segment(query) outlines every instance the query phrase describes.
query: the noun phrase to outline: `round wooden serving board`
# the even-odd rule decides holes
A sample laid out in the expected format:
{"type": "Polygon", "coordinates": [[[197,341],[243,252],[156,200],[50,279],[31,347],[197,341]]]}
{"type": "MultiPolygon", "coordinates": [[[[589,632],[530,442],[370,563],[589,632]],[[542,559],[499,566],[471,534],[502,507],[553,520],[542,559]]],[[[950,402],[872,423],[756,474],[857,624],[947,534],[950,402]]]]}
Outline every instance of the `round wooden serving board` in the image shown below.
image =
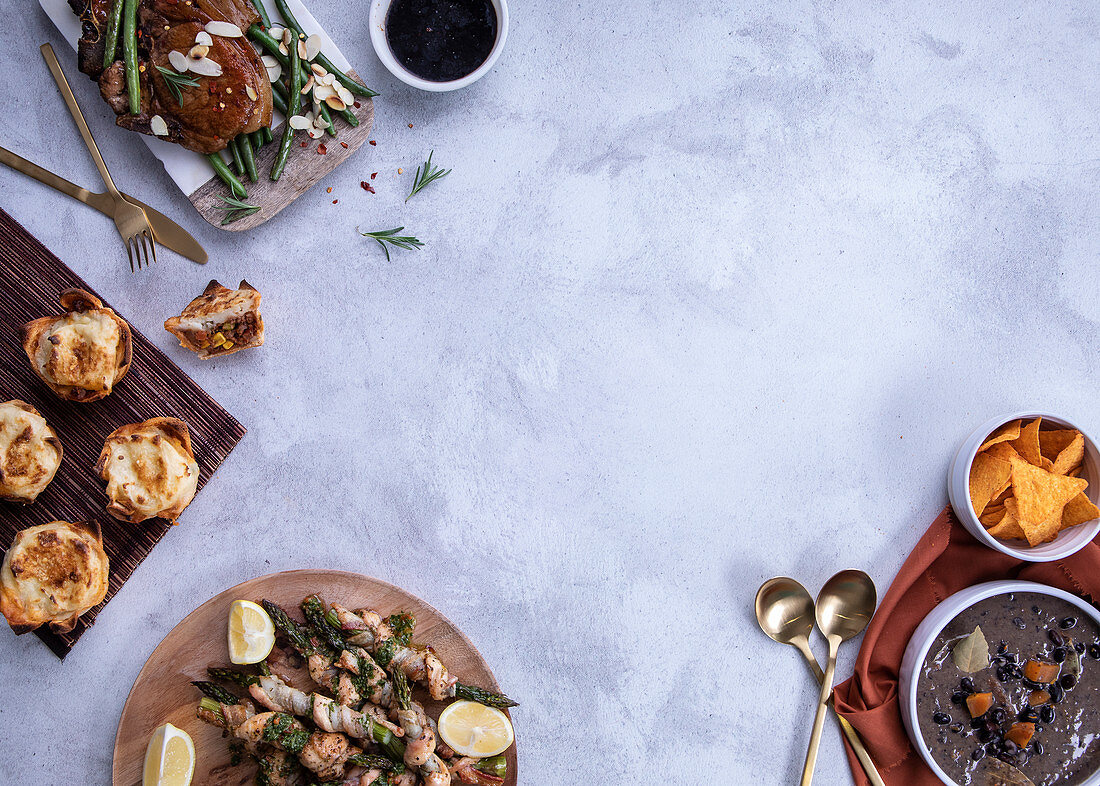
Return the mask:
{"type": "MultiPolygon", "coordinates": [[[[155,649],[136,679],[121,713],[113,754],[113,786],[140,786],[146,745],[153,731],[166,721],[188,732],[196,745],[197,763],[192,783],[201,786],[245,786],[253,783],[256,766],[247,761],[232,767],[228,747],[221,730],[197,719],[196,711],[201,694],[189,682],[206,679],[207,666],[229,664],[226,635],[229,605],[236,599],[275,601],[300,621],[299,602],[312,592],[351,608],[370,607],[385,615],[399,611],[410,611],[416,618],[414,641],[431,645],[450,672],[465,682],[498,692],[502,690],[485,662],[470,640],[436,609],[396,586],[364,575],[341,571],[297,570],[263,576],[238,585],[210,599],[182,620],[155,649]]],[[[516,745],[507,750],[509,785],[517,784],[516,745]]],[[[421,688],[414,692],[434,718],[446,703],[429,701],[421,688]]]]}

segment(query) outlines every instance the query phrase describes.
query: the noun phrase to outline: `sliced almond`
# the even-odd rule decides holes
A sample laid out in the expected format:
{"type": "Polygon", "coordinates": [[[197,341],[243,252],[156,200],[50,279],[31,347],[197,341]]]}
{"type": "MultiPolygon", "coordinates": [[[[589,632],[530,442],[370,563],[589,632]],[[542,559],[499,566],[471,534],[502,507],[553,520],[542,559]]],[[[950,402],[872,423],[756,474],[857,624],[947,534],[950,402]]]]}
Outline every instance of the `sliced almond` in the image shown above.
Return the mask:
{"type": "Polygon", "coordinates": [[[320,53],[322,46],[322,38],[317,34],[312,34],[305,39],[304,56],[306,60],[312,60],[320,53]]]}
{"type": "Polygon", "coordinates": [[[304,130],[312,126],[312,122],[307,117],[300,115],[292,115],[288,121],[291,128],[298,130],[304,130]]]}
{"type": "Polygon", "coordinates": [[[322,83],[315,86],[313,92],[315,101],[325,101],[328,97],[336,95],[336,91],[330,86],[322,83]]]}
{"type": "Polygon", "coordinates": [[[326,71],[324,67],[316,63],[311,63],[310,68],[313,74],[319,78],[326,76],[328,72],[326,71]]]}
{"type": "Polygon", "coordinates": [[[229,22],[215,20],[207,23],[204,27],[205,31],[211,35],[216,36],[230,38],[236,38],[243,37],[243,31],[236,25],[229,22]]]}
{"type": "Polygon", "coordinates": [[[341,100],[339,96],[335,95],[325,98],[325,103],[331,108],[338,111],[343,111],[347,107],[346,103],[341,100]]]}
{"type": "Polygon", "coordinates": [[[281,76],[282,68],[277,61],[275,65],[267,68],[267,73],[269,82],[273,83],[278,82],[281,76]]]}
{"type": "Polygon", "coordinates": [[[299,39],[297,45],[299,57],[303,60],[308,60],[307,53],[306,45],[303,40],[299,39]]]}
{"type": "Polygon", "coordinates": [[[222,75],[222,68],[220,64],[213,60],[207,57],[189,60],[189,69],[194,73],[204,76],[217,77],[222,75]]]}
{"type": "Polygon", "coordinates": [[[189,49],[188,56],[192,59],[199,59],[205,57],[209,52],[209,46],[198,44],[189,49]]]}
{"type": "Polygon", "coordinates": [[[354,103],[354,98],[350,90],[341,84],[334,84],[333,86],[337,93],[337,94],[345,105],[349,105],[354,103]]]}
{"type": "Polygon", "coordinates": [[[311,139],[318,139],[322,137],[325,133],[323,129],[319,129],[314,126],[312,126],[308,129],[308,133],[311,139]]]}
{"type": "Polygon", "coordinates": [[[187,72],[189,65],[187,56],[178,50],[173,50],[168,53],[168,59],[170,64],[177,72],[182,73],[187,72]]]}
{"type": "Polygon", "coordinates": [[[150,128],[154,135],[159,136],[168,136],[168,128],[165,120],[158,114],[152,117],[150,121],[150,128]]]}
{"type": "Polygon", "coordinates": [[[250,100],[256,101],[259,96],[255,89],[249,84],[245,86],[246,93],[250,100]]]}
{"type": "Polygon", "coordinates": [[[319,129],[324,130],[328,128],[331,125],[322,115],[318,114],[313,121],[313,126],[319,129]]]}
{"type": "Polygon", "coordinates": [[[278,25],[272,25],[268,30],[269,35],[277,41],[281,41],[285,32],[286,28],[278,25]]]}
{"type": "Polygon", "coordinates": [[[279,51],[285,56],[289,56],[289,49],[285,43],[280,43],[278,47],[279,51]]]}
{"type": "Polygon", "coordinates": [[[211,35],[204,30],[201,30],[196,36],[195,43],[199,45],[211,46],[213,42],[211,35]]]}
{"type": "Polygon", "coordinates": [[[314,77],[311,75],[306,83],[299,92],[303,95],[308,94],[313,88],[315,83],[314,81],[314,77]]]}
{"type": "Polygon", "coordinates": [[[294,38],[293,33],[289,28],[283,30],[281,38],[282,43],[288,47],[294,38]]]}
{"type": "Polygon", "coordinates": [[[335,84],[336,78],[334,74],[327,74],[322,77],[320,81],[327,86],[331,86],[335,84]]]}
{"type": "Polygon", "coordinates": [[[279,60],[272,55],[267,54],[263,54],[260,59],[265,68],[271,68],[279,64],[279,60]]]}

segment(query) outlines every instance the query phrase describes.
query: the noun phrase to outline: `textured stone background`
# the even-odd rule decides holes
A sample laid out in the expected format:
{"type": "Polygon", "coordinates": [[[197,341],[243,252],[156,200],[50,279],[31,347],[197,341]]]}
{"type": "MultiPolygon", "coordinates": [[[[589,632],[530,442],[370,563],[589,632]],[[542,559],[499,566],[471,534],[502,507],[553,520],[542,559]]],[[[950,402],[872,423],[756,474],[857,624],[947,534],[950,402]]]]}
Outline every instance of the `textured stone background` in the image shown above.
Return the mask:
{"type": "MultiPolygon", "coordinates": [[[[443,610],[472,637],[522,707],[516,714],[524,783],[792,783],[807,742],[814,691],[798,656],[763,637],[750,616],[754,589],[771,574],[797,575],[813,591],[838,568],[866,567],[884,592],[904,556],[946,500],[944,478],[951,453],[969,429],[1000,411],[1032,406],[1066,414],[1097,431],[1098,245],[1100,14],[1093,3],[710,2],[515,3],[509,46],[492,75],[459,94],[427,95],[404,88],[378,66],[369,45],[365,1],[313,0],[311,8],[383,97],[377,102],[376,147],[367,148],[275,220],[245,237],[205,226],[142,145],[113,128],[89,81],[76,91],[118,182],[193,230],[213,256],[205,270],[163,251],[159,267],[131,276],[111,222],[15,173],[0,170],[0,202],[240,418],[251,432],[173,531],[145,562],[63,665],[33,638],[0,635],[0,781],[107,784],[116,719],[133,678],[157,642],[189,611],[220,589],[268,571],[311,566],[362,571],[401,585],[443,610]],[[264,292],[265,348],[206,365],[183,352],[160,326],[212,278],[247,278],[264,292]],[[403,225],[427,243],[424,250],[385,257],[354,231],[403,225]],[[430,149],[454,174],[403,206],[412,171],[430,149]],[[357,187],[374,170],[376,196],[357,187]]],[[[100,182],[35,47],[62,40],[32,3],[0,57],[6,79],[2,144],[97,190],[100,182]]],[[[838,734],[827,728],[818,771],[821,784],[849,782],[838,734]]]]}

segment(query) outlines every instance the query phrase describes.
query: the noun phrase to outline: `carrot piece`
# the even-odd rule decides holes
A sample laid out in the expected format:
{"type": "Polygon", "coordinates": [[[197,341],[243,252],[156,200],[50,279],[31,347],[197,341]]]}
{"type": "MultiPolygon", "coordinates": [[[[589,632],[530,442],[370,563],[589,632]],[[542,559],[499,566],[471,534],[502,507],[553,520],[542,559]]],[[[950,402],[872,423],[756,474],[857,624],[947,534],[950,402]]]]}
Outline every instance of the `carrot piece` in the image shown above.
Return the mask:
{"type": "Polygon", "coordinates": [[[1049,703],[1051,699],[1050,693],[1045,690],[1035,690],[1030,693],[1028,697],[1028,704],[1033,707],[1043,705],[1049,703]]]}
{"type": "Polygon", "coordinates": [[[1044,684],[1049,684],[1055,681],[1058,677],[1060,673],[1060,667],[1058,664],[1046,663],[1034,660],[1029,660],[1025,665],[1023,673],[1025,678],[1035,683],[1044,684]]]}
{"type": "Polygon", "coordinates": [[[973,694],[967,697],[966,702],[969,712],[972,718],[976,718],[982,716],[992,707],[994,702],[992,692],[973,694]]]}
{"type": "Polygon", "coordinates": [[[1021,749],[1026,748],[1035,733],[1035,723],[1015,722],[1010,728],[1006,735],[1006,739],[1010,740],[1017,744],[1021,749]]]}

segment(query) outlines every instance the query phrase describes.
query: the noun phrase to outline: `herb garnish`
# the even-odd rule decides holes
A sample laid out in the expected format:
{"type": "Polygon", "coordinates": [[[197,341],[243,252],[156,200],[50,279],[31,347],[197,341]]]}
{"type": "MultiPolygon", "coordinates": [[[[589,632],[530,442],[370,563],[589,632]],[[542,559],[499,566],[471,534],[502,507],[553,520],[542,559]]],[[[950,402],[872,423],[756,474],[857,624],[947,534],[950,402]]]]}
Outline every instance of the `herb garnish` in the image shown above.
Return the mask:
{"type": "Polygon", "coordinates": [[[219,209],[227,211],[227,213],[221,224],[223,226],[250,215],[260,210],[260,206],[250,204],[233,197],[219,196],[227,206],[215,206],[219,209]]]}
{"type": "Polygon", "coordinates": [[[157,65],[157,69],[161,74],[169,90],[178,103],[182,106],[182,89],[186,88],[195,87],[199,85],[197,77],[192,77],[161,66],[157,65]]]}
{"type": "Polygon", "coordinates": [[[434,166],[432,162],[432,157],[434,150],[429,153],[427,161],[421,166],[417,168],[412,190],[405,201],[406,203],[415,195],[429,184],[448,175],[452,170],[434,166]]]}
{"type": "Polygon", "coordinates": [[[410,250],[420,249],[424,244],[413,236],[400,236],[396,233],[405,230],[403,226],[392,229],[369,232],[360,232],[361,236],[373,238],[385,251],[386,259],[390,262],[390,254],[388,244],[398,248],[410,250]]]}
{"type": "Polygon", "coordinates": [[[385,623],[390,627],[396,640],[401,644],[407,646],[410,644],[413,631],[415,624],[415,618],[411,613],[405,612],[400,612],[391,615],[385,619],[385,623]]]}

